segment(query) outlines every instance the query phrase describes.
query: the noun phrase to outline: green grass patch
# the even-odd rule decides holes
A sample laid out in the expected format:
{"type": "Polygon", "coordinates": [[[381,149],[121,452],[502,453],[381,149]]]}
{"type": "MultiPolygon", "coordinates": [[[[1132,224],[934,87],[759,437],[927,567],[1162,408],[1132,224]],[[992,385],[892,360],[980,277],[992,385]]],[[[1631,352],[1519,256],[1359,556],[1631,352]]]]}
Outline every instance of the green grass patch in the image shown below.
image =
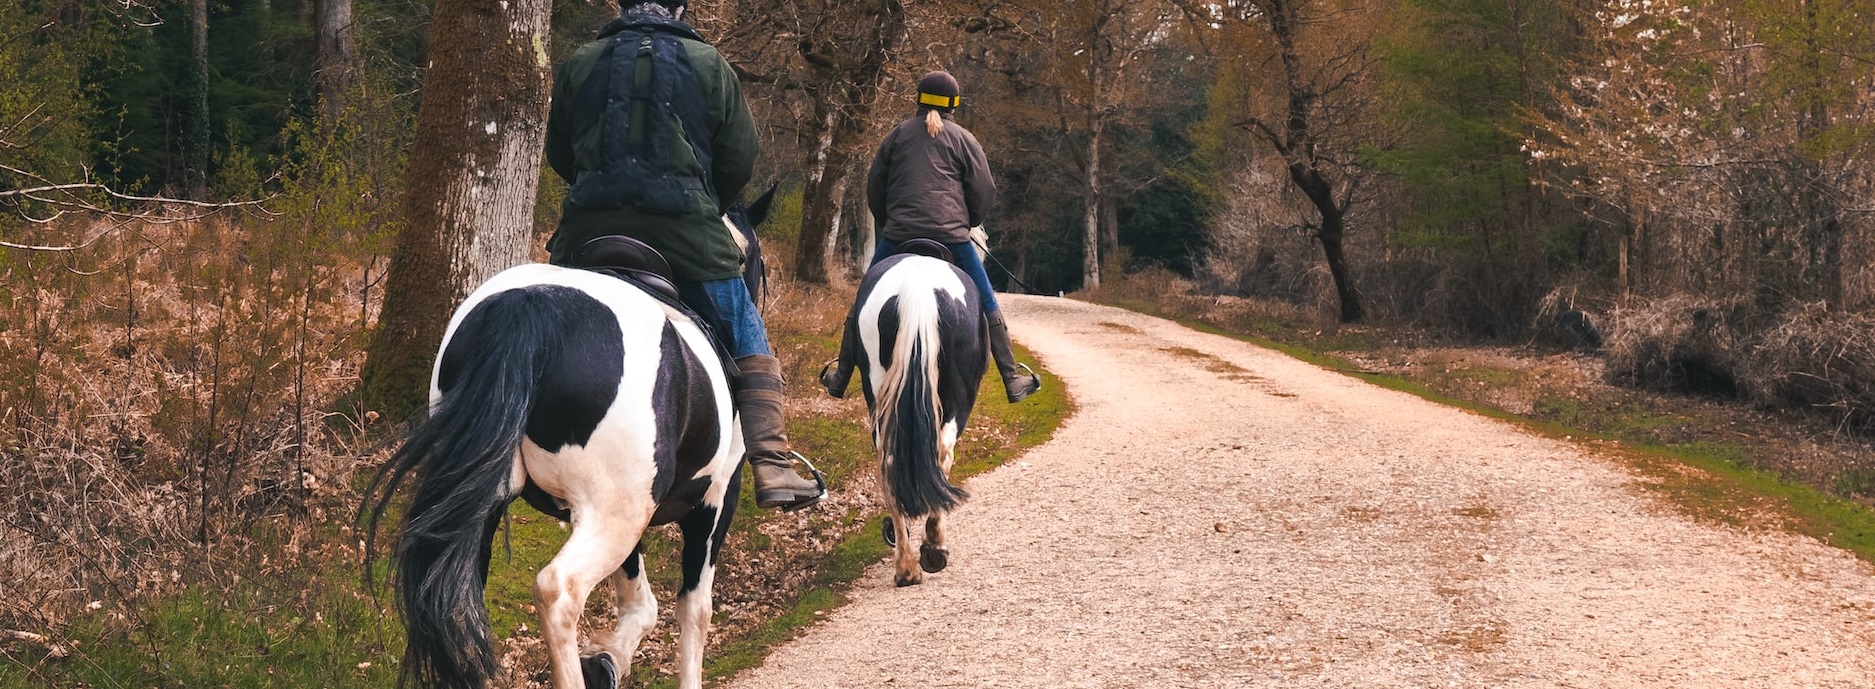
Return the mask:
{"type": "Polygon", "coordinates": [[[129,630],[114,629],[99,617],[79,623],[69,633],[76,646],[66,658],[10,656],[0,667],[0,687],[82,686],[99,688],[194,687],[260,688],[315,687],[390,687],[396,684],[397,667],[391,648],[401,649],[401,630],[393,623],[380,624],[376,602],[356,590],[357,570],[336,568],[321,575],[259,585],[245,582],[216,597],[197,588],[138,612],[139,623],[129,630]]]}

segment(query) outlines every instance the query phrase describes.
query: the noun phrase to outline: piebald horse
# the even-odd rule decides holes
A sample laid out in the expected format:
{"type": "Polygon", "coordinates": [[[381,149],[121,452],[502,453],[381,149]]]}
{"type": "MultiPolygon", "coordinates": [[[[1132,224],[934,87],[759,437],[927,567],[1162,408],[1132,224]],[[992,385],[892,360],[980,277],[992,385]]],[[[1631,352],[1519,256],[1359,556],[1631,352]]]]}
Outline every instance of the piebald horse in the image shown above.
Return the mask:
{"type": "MultiPolygon", "coordinates": [[[[737,502],[744,445],[732,402],[731,382],[706,333],[688,316],[627,281],[585,270],[533,263],[505,270],[475,290],[453,314],[433,372],[429,415],[388,462],[367,494],[371,538],[390,498],[405,478],[414,476],[416,487],[397,536],[397,589],[407,635],[402,678],[424,688],[482,689],[498,669],[483,598],[494,534],[515,497],[572,524],[567,542],[535,579],[536,600],[555,689],[613,689],[657,619],[657,605],[646,576],[640,539],[651,525],[676,522],[683,536],[683,580],[677,600],[679,686],[699,688],[716,561],[737,502]],[[618,626],[590,637],[600,652],[581,658],[578,625],[588,596],[595,587],[609,580],[618,626]]],[[[767,208],[766,197],[746,213],[731,211],[724,224],[749,239],[767,208]]]]}
{"type": "Polygon", "coordinates": [[[876,263],[867,273],[856,298],[861,351],[857,361],[869,409],[889,515],[885,539],[895,547],[895,583],[901,587],[922,583],[922,573],[940,572],[949,562],[942,518],[968,498],[967,492],[949,481],[956,443],[968,420],[987,364],[984,327],[977,287],[965,273],[942,257],[943,247],[932,242],[927,254],[899,253],[876,263]],[[912,551],[912,525],[918,517],[925,517],[924,539],[916,557],[912,551]]]}

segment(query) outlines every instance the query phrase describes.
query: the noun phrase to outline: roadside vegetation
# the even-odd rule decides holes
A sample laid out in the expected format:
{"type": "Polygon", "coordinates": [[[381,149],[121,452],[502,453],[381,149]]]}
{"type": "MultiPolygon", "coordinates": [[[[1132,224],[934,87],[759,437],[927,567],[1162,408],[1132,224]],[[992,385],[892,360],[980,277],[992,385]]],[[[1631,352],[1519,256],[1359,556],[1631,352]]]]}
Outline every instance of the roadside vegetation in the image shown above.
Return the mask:
{"type": "MultiPolygon", "coordinates": [[[[76,298],[40,304],[36,332],[9,331],[4,338],[37,333],[43,356],[29,374],[41,395],[58,400],[59,423],[19,422],[0,479],[7,486],[6,524],[27,537],[7,544],[0,572],[13,594],[0,598],[0,687],[214,687],[393,686],[403,642],[380,559],[376,590],[364,586],[356,512],[361,489],[397,436],[368,410],[344,408],[356,379],[371,262],[336,259],[317,270],[294,267],[303,257],[240,224],[137,226],[132,238],[164,247],[159,257],[127,264],[105,280],[47,268],[49,287],[65,285],[76,298]],[[268,281],[254,259],[282,251],[268,281]],[[280,275],[300,276],[286,286],[316,289],[274,294],[280,275]]],[[[788,378],[790,434],[830,478],[832,496],[819,507],[795,515],[758,510],[746,489],[718,573],[709,672],[721,675],[760,660],[763,649],[840,603],[846,585],[887,552],[879,536],[876,467],[857,386],[847,400],[831,400],[814,383],[821,362],[833,355],[851,289],[805,286],[777,277],[764,308],[788,378]]],[[[566,533],[559,523],[517,502],[508,531],[498,535],[488,603],[510,686],[544,685],[547,679],[533,606],[532,575],[556,552],[566,533]]],[[[958,478],[980,473],[1047,439],[1072,407],[1058,381],[1021,405],[1007,405],[992,376],[962,444],[958,478]]],[[[640,687],[670,669],[674,649],[669,612],[679,575],[674,526],[648,540],[648,564],[665,618],[634,663],[640,687]]],[[[609,625],[609,598],[601,590],[592,597],[590,624],[609,625]]]]}
{"type": "MultiPolygon", "coordinates": [[[[1606,351],[1573,347],[1561,333],[1515,342],[1483,343],[1447,337],[1408,325],[1343,325],[1326,312],[1265,301],[1204,295],[1173,276],[1150,272],[1131,274],[1085,296],[1090,300],[1171,318],[1216,333],[1247,339],[1342,373],[1516,423],[1539,433],[1584,444],[1635,469],[1641,486],[1688,514],[1745,529],[1784,529],[1809,535],[1875,563],[1875,435],[1843,411],[1858,404],[1853,398],[1808,406],[1774,394],[1753,394],[1752,382],[1725,388],[1687,386],[1685,330],[1662,331],[1650,317],[1625,331],[1618,320],[1606,351]],[[1671,376],[1635,376],[1641,363],[1679,372],[1671,376]],[[1657,354],[1636,356],[1636,349],[1650,349],[1657,354]]],[[[1781,370],[1766,362],[1761,369],[1713,368],[1740,381],[1807,377],[1797,363],[1781,370]]],[[[1657,319],[1686,313],[1676,308],[1642,311],[1657,319]]],[[[1855,355],[1852,347],[1836,355],[1855,355]]]]}

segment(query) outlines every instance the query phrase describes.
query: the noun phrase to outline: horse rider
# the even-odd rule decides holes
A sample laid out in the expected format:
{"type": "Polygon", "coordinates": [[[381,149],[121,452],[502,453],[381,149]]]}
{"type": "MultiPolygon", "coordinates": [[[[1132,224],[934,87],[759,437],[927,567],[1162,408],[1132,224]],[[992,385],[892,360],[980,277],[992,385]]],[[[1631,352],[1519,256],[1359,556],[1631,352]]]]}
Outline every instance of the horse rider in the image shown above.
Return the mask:
{"type": "MultiPolygon", "coordinates": [[[[872,161],[867,182],[868,205],[880,233],[872,265],[894,254],[900,243],[919,238],[937,241],[949,247],[954,263],[974,280],[980,294],[991,351],[1010,403],[1019,402],[1041,388],[1038,375],[1016,361],[1006,325],[984,267],[970,237],[971,229],[981,225],[994,200],[995,185],[984,151],[974,136],[951,118],[961,101],[958,81],[946,71],[934,71],[919,79],[917,90],[918,114],[901,122],[885,138],[872,161]]],[[[845,323],[839,357],[824,367],[819,379],[831,396],[843,398],[858,352],[857,304],[845,323]]]]}
{"type": "Polygon", "coordinates": [[[755,129],[736,75],[723,57],[682,19],[689,0],[621,0],[621,15],[556,69],[545,154],[553,170],[569,184],[562,220],[548,243],[552,263],[568,266],[589,239],[621,234],[642,242],[664,256],[683,300],[703,316],[740,371],[734,396],[745,439],[759,507],[792,510],[812,505],[826,495],[820,482],[798,475],[785,429],[781,369],[741,272],[744,255],[722,219],[725,201],[737,199],[751,178],[758,151],[755,129]]]}

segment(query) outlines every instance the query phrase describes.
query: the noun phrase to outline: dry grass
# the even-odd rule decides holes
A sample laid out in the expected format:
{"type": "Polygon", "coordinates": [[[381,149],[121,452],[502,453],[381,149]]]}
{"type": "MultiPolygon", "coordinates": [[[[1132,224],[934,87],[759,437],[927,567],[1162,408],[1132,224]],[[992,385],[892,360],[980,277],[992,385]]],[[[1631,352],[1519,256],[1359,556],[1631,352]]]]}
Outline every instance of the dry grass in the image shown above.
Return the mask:
{"type": "Polygon", "coordinates": [[[1678,296],[1630,303],[1617,310],[1608,350],[1609,371],[1616,381],[1649,389],[1711,393],[1747,399],[1767,408],[1800,410],[1832,417],[1842,429],[1863,432],[1875,431],[1875,316],[1831,310],[1820,304],[1798,305],[1770,315],[1747,301],[1678,296]]]}
{"type": "Polygon", "coordinates": [[[1792,311],[1757,338],[1742,368],[1742,380],[1754,396],[1771,405],[1813,410],[1834,417],[1843,427],[1865,433],[1875,431],[1875,315],[1832,312],[1818,305],[1810,305],[1792,311]]]}
{"type": "Polygon", "coordinates": [[[83,252],[16,252],[0,257],[0,317],[12,324],[0,338],[0,546],[0,584],[32,595],[0,597],[0,626],[60,633],[82,619],[101,617],[132,625],[146,601],[198,583],[228,581],[255,570],[257,547],[270,551],[267,566],[289,565],[314,545],[311,527],[350,499],[357,426],[324,410],[352,382],[366,304],[367,261],[329,250],[319,232],[249,219],[247,227],[226,222],[47,228],[42,233],[112,233],[83,252]]]}
{"type": "Polygon", "coordinates": [[[1653,300],[1635,300],[1616,309],[1613,318],[1614,326],[1607,343],[1608,372],[1616,382],[1643,388],[1737,396],[1739,389],[1739,369],[1747,343],[1740,326],[1747,306],[1743,302],[1682,295],[1653,300]]]}

